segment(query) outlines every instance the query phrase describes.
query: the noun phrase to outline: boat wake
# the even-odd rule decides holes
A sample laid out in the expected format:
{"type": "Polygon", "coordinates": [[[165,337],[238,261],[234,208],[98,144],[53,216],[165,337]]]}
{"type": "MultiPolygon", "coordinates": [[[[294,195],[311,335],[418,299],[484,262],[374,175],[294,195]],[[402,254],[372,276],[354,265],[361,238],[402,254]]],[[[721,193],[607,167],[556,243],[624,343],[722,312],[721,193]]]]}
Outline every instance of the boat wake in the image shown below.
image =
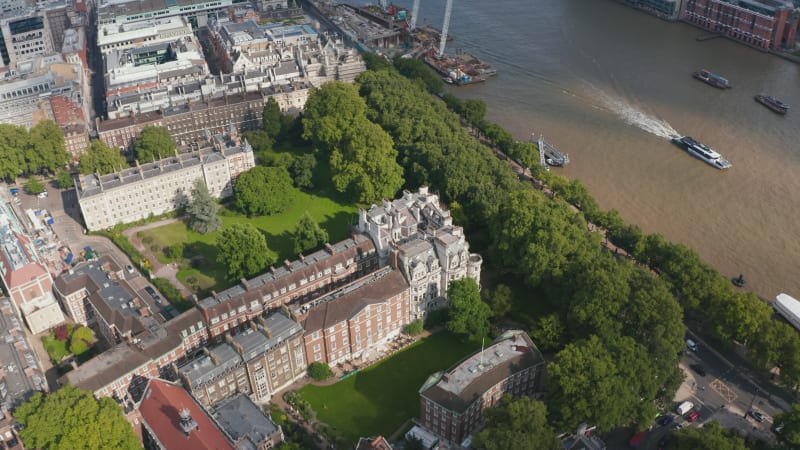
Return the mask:
{"type": "Polygon", "coordinates": [[[655,116],[646,113],[636,108],[630,104],[620,99],[615,99],[607,98],[604,102],[607,108],[621,118],[627,123],[659,137],[668,139],[679,134],[668,122],[655,116]]]}

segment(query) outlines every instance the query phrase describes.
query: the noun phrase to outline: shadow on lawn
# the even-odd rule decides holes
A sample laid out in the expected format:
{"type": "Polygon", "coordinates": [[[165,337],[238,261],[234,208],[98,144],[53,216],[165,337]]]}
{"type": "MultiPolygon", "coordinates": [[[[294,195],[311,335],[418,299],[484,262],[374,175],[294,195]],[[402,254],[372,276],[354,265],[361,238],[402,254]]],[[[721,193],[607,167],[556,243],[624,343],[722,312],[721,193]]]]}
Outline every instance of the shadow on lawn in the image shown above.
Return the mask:
{"type": "MultiPolygon", "coordinates": [[[[372,404],[374,411],[364,411],[365,415],[357,414],[350,421],[357,424],[362,435],[372,435],[377,434],[390,435],[408,419],[419,415],[420,402],[418,392],[429,376],[438,371],[445,370],[480,347],[480,343],[466,342],[449,333],[437,333],[390,357],[377,365],[360,373],[355,376],[354,389],[372,404]]],[[[359,436],[347,436],[349,440],[359,436]]]]}

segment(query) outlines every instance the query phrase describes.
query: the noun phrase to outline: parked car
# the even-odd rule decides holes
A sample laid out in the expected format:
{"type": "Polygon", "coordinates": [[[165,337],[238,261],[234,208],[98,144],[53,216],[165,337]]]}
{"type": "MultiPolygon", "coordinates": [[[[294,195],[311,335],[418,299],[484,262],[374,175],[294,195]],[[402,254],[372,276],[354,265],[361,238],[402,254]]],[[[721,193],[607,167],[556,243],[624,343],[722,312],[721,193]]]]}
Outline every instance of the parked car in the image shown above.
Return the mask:
{"type": "Polygon", "coordinates": [[[698,349],[698,344],[694,341],[691,339],[686,339],[686,344],[688,349],[696,352],[698,349]]]}
{"type": "Polygon", "coordinates": [[[706,374],[706,372],[702,365],[698,364],[693,364],[690,366],[693,370],[693,371],[699,375],[704,377],[706,374]]]}
{"type": "Polygon", "coordinates": [[[126,269],[129,274],[133,274],[134,272],[134,267],[130,264],[126,266],[126,269]]]}
{"type": "Polygon", "coordinates": [[[700,415],[699,412],[695,411],[691,412],[686,418],[689,422],[695,422],[699,419],[700,415]]]}
{"type": "Polygon", "coordinates": [[[657,423],[661,426],[666,426],[671,424],[674,420],[674,416],[668,414],[663,416],[662,416],[657,419],[657,423]]]}
{"type": "Polygon", "coordinates": [[[765,422],[767,417],[763,414],[757,411],[749,411],[749,414],[757,421],[761,423],[765,422]]]}
{"type": "Polygon", "coordinates": [[[161,298],[151,286],[147,286],[143,289],[156,301],[156,303],[160,304],[161,302],[161,298]]]}
{"type": "Polygon", "coordinates": [[[41,199],[44,198],[48,197],[48,193],[47,191],[43,191],[36,196],[41,199]]]}

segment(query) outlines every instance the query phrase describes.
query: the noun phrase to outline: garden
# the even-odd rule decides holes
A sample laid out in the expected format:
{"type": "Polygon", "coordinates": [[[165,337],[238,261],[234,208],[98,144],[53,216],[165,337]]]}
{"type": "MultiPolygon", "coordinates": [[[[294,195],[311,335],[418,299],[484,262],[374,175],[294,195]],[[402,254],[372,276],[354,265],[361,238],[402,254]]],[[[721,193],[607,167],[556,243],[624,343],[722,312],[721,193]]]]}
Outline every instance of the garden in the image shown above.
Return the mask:
{"type": "Polygon", "coordinates": [[[52,329],[48,335],[42,338],[45,349],[55,365],[59,365],[67,356],[72,355],[82,361],[91,356],[92,352],[90,351],[96,341],[93,331],[87,327],[73,324],[63,324],[52,329]]]}
{"type": "Polygon", "coordinates": [[[202,294],[214,289],[219,291],[230,286],[232,282],[226,279],[227,268],[218,262],[216,240],[222,230],[235,224],[248,223],[254,226],[264,234],[269,248],[278,255],[278,261],[291,260],[298,258],[293,251],[292,231],[306,211],[328,232],[330,242],[336,242],[347,237],[357,213],[357,207],[339,202],[339,201],[294,189],[292,206],[282,213],[269,216],[255,216],[249,218],[229,207],[223,207],[220,211],[222,226],[215,232],[204,234],[193,231],[184,220],[159,227],[139,232],[137,236],[154,254],[161,263],[177,262],[180,267],[177,277],[191,290],[202,294]]]}
{"type": "Polygon", "coordinates": [[[441,332],[423,339],[379,363],[335,384],[327,386],[308,385],[299,391],[299,396],[310,404],[316,414],[317,419],[327,424],[352,445],[361,436],[391,435],[406,421],[419,414],[419,396],[418,391],[429,376],[438,371],[445,370],[472,352],[480,348],[480,343],[468,342],[449,332],[441,332]]]}

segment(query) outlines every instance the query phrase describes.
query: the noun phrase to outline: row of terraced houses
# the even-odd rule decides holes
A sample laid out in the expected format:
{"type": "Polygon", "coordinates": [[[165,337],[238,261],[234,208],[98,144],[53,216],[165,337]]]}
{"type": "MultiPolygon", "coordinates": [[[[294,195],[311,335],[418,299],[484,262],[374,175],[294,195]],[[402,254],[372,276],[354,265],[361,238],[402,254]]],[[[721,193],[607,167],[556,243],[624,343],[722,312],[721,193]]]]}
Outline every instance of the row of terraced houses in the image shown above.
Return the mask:
{"type": "Polygon", "coordinates": [[[137,291],[128,284],[126,272],[107,259],[82,263],[55,281],[55,293],[75,322],[95,325],[114,347],[66,374],[60,381],[93,392],[97,397],[110,396],[129,405],[139,399],[149,379],[158,377],[170,380],[181,379],[202,403],[212,405],[237,391],[262,401],[303,375],[312,362],[336,363],[348,360],[368,361],[381,355],[387,342],[399,334],[411,321],[425,317],[429,311],[446,306],[446,294],[449,283],[468,276],[479,281],[482,258],[471,252],[461,227],[453,224],[449,211],[441,205],[438,196],[422,186],[417,192],[404,191],[403,197],[361,210],[352,237],[279,266],[204,299],[193,298],[194,307],[167,322],[160,321],[137,291]]]}

